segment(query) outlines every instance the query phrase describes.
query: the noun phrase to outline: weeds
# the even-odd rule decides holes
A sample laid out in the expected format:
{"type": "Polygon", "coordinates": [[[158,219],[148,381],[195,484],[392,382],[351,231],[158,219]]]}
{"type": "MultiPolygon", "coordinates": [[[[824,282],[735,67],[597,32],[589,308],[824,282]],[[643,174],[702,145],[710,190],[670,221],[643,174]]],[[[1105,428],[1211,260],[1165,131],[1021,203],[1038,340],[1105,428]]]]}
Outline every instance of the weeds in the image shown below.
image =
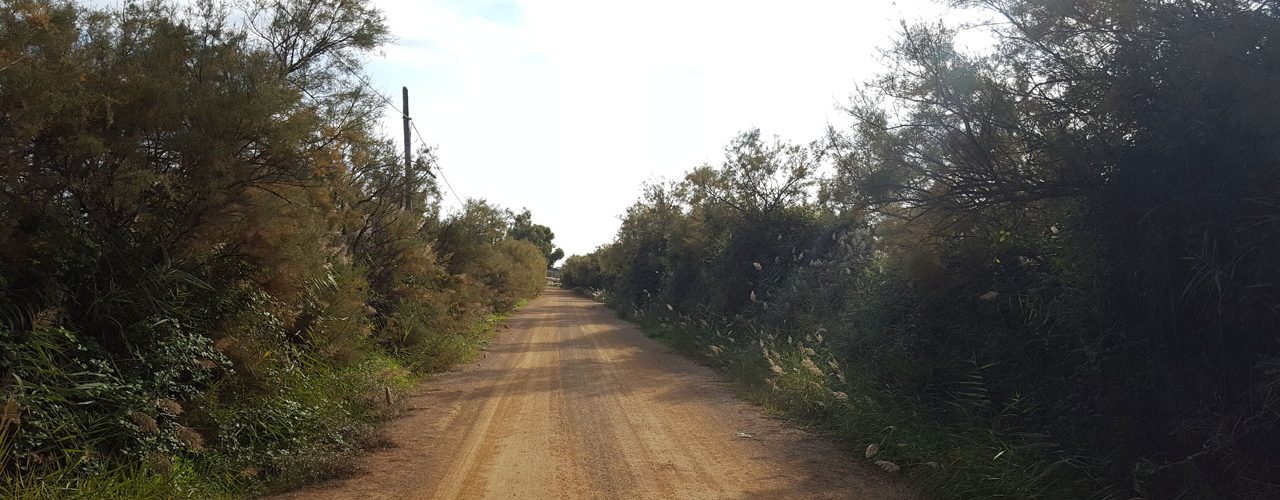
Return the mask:
{"type": "MultiPolygon", "coordinates": [[[[832,332],[819,331],[801,335],[766,332],[747,322],[695,320],[670,313],[633,311],[627,315],[640,323],[645,333],[680,351],[706,360],[735,379],[744,398],[836,438],[871,463],[890,472],[905,474],[929,496],[956,498],[1121,498],[1091,474],[1094,465],[1081,457],[1070,456],[1041,434],[993,429],[975,420],[956,420],[946,423],[933,417],[926,405],[894,393],[864,364],[839,356],[829,343],[832,332]]],[[[982,385],[970,385],[970,391],[982,385]]]]}

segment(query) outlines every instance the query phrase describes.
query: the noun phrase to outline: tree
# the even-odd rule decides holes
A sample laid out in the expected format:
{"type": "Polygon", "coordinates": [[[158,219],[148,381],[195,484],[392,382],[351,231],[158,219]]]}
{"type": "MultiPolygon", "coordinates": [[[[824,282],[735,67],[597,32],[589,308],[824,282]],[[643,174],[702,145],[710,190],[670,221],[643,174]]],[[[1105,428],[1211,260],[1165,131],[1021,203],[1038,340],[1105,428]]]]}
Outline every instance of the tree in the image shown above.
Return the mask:
{"type": "Polygon", "coordinates": [[[468,273],[494,245],[506,238],[510,213],[483,200],[468,199],[461,211],[451,215],[442,224],[437,238],[438,244],[437,249],[448,263],[448,267],[451,273],[468,273]]]}
{"type": "MultiPolygon", "coordinates": [[[[475,200],[462,213],[440,222],[438,189],[426,175],[409,185],[394,143],[375,132],[383,103],[361,80],[363,55],[388,39],[384,18],[367,0],[257,0],[235,14],[213,1],[178,8],[158,2],[129,2],[111,11],[59,0],[18,0],[0,3],[0,401],[24,418],[0,418],[0,496],[21,495],[30,484],[42,490],[100,494],[133,477],[101,471],[148,470],[148,496],[189,496],[170,472],[175,457],[194,465],[194,484],[225,486],[231,495],[297,465],[288,457],[347,452],[345,441],[369,421],[368,393],[386,390],[406,369],[446,368],[477,343],[478,321],[538,294],[545,282],[544,254],[531,243],[506,239],[510,212],[475,200]],[[269,473],[229,484],[248,458],[269,473]],[[415,198],[414,212],[401,207],[406,192],[415,198]]],[[[429,169],[430,154],[418,152],[419,172],[429,169]]]]}
{"type": "Polygon", "coordinates": [[[704,165],[686,175],[686,182],[680,194],[688,198],[689,204],[713,203],[723,205],[745,216],[751,216],[778,211],[807,202],[822,155],[821,148],[808,149],[800,145],[786,144],[776,137],[770,143],[763,140],[760,129],[752,129],[738,135],[725,150],[725,158],[719,169],[704,165]]]}
{"type": "MultiPolygon", "coordinates": [[[[1225,486],[1241,497],[1274,495],[1276,491],[1242,478],[1265,473],[1276,463],[1242,442],[1276,434],[1280,420],[1269,408],[1280,402],[1270,395],[1259,403],[1258,381],[1268,377],[1280,348],[1268,332],[1280,331],[1274,285],[1280,278],[1280,233],[1270,221],[1280,220],[1280,101],[1273,89],[1280,85],[1280,11],[1273,2],[1191,0],[1099,2],[1068,0],[974,0],[955,3],[983,9],[995,18],[991,31],[998,43],[988,55],[956,50],[953,30],[935,25],[907,26],[891,53],[894,70],[881,78],[850,107],[858,130],[834,137],[838,173],[824,191],[842,206],[873,208],[885,217],[913,220],[934,238],[938,262],[950,264],[941,292],[1013,275],[1036,282],[1036,294],[1059,287],[1064,295],[1047,295],[1043,309],[1076,310],[1059,318],[1082,334],[1069,342],[1048,329],[1035,338],[1041,347],[1063,341],[1056,355],[1082,348],[1093,354],[1061,369],[1061,378],[1120,372],[1135,385],[1178,387],[1172,392],[1128,397],[1099,390],[1086,397],[1045,378],[1023,386],[1050,401],[1075,401],[1056,408],[1056,435],[1105,450],[1122,448],[1163,466],[1153,469],[1154,483],[1167,485],[1189,480],[1225,486]],[[1026,264],[1015,273],[989,263],[1007,262],[1014,247],[1026,264]],[[1070,290],[1095,299],[1067,299],[1070,290]],[[1137,420],[1145,432],[1131,433],[1137,420]],[[1167,416],[1150,421],[1143,414],[1167,416]]],[[[1000,364],[1004,380],[1022,376],[1005,355],[1022,337],[974,336],[1000,364]]],[[[1135,470],[1133,463],[1117,462],[1111,472],[1118,478],[1135,470]]],[[[939,297],[937,314],[950,307],[939,297]]]]}
{"type": "Polygon", "coordinates": [[[533,223],[531,214],[528,209],[524,209],[521,213],[517,214],[512,218],[508,234],[510,238],[527,241],[535,245],[547,260],[548,269],[554,266],[555,262],[564,257],[563,250],[554,246],[553,241],[555,236],[549,227],[533,223]]]}

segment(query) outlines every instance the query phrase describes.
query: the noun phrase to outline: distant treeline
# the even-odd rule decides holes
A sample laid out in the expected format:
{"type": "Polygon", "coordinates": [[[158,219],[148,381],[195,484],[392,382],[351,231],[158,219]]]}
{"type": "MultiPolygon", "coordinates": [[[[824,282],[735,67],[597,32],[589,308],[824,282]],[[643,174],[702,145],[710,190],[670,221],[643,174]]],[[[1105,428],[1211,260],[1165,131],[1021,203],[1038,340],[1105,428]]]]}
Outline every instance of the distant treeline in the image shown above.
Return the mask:
{"type": "Polygon", "coordinates": [[[249,1],[231,10],[216,2],[197,2],[183,8],[157,2],[129,2],[116,10],[99,10],[60,0],[17,0],[0,3],[0,497],[158,498],[239,496],[328,474],[414,376],[445,368],[479,350],[492,317],[541,292],[548,261],[559,257],[551,231],[530,219],[474,199],[449,216],[442,216],[429,151],[418,150],[413,176],[406,178],[398,146],[375,129],[386,102],[363,82],[362,56],[389,39],[383,16],[364,1],[324,0],[249,1]]]}
{"type": "Polygon", "coordinates": [[[903,469],[934,495],[945,497],[1080,498],[1280,498],[1280,91],[1280,12],[1275,2],[1171,0],[1157,1],[972,0],[952,3],[984,10],[994,21],[978,29],[996,43],[990,53],[970,54],[955,48],[956,30],[938,25],[906,25],[887,55],[889,71],[863,88],[847,109],[854,125],[806,146],[779,143],[751,130],[729,144],[723,164],[696,168],[681,181],[650,185],[625,215],[614,242],[563,264],[563,285],[603,291],[605,298],[664,338],[705,355],[755,387],[757,398],[846,436],[889,470],[903,469]]]}

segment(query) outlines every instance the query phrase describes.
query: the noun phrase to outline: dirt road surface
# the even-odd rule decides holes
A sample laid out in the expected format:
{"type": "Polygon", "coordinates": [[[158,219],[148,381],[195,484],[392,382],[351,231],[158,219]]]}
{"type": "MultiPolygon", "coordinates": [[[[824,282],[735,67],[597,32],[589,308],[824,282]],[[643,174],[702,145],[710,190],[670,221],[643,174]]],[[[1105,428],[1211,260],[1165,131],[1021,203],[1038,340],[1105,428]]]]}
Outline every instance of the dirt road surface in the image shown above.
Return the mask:
{"type": "Polygon", "coordinates": [[[361,457],[349,476],[291,493],[283,498],[442,498],[813,498],[878,499],[915,498],[901,483],[849,457],[848,453],[737,399],[714,372],[658,344],[599,304],[557,289],[549,289],[507,321],[509,326],[488,348],[483,358],[426,382],[407,402],[408,413],[387,425],[388,446],[361,457]]]}

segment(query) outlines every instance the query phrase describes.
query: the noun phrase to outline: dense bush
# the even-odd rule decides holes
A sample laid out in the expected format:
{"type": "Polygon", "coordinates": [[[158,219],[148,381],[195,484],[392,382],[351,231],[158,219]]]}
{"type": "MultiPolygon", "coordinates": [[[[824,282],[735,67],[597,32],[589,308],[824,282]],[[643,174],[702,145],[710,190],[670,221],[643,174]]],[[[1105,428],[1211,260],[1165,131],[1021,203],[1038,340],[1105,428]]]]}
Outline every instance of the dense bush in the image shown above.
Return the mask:
{"type": "Polygon", "coordinates": [[[569,257],[561,267],[561,283],[563,287],[587,290],[602,290],[611,284],[609,271],[604,268],[602,262],[602,255],[608,253],[608,247],[603,247],[588,255],[576,255],[569,257]]]}
{"type": "Polygon", "coordinates": [[[388,39],[382,16],[365,2],[322,0],[251,2],[234,12],[208,1],[184,9],[157,3],[130,3],[106,12],[55,0],[17,0],[0,8],[0,301],[0,497],[153,497],[241,495],[328,474],[387,409],[386,395],[406,389],[414,374],[443,369],[477,351],[494,316],[539,293],[547,264],[541,247],[551,247],[552,232],[529,218],[485,205],[494,227],[480,239],[452,221],[471,218],[476,204],[442,222],[428,154],[419,154],[416,179],[406,179],[394,145],[371,130],[383,100],[361,83],[361,55],[388,39]]]}
{"type": "Polygon", "coordinates": [[[1273,497],[1280,494],[1280,416],[1276,407],[1280,232],[1280,157],[1275,86],[1280,83],[1280,14],[1272,4],[1245,2],[1107,2],[985,0],[957,3],[980,7],[996,20],[986,26],[997,43],[988,55],[955,50],[953,30],[938,25],[907,26],[890,54],[894,70],[870,84],[848,109],[857,126],[805,148],[768,143],[751,131],[731,144],[723,166],[693,170],[682,182],[650,187],[625,218],[615,242],[588,256],[572,256],[565,265],[565,284],[606,289],[610,300],[664,336],[706,355],[766,389],[760,399],[822,421],[862,443],[906,442],[880,456],[910,463],[909,472],[940,496],[1273,497]]]}

